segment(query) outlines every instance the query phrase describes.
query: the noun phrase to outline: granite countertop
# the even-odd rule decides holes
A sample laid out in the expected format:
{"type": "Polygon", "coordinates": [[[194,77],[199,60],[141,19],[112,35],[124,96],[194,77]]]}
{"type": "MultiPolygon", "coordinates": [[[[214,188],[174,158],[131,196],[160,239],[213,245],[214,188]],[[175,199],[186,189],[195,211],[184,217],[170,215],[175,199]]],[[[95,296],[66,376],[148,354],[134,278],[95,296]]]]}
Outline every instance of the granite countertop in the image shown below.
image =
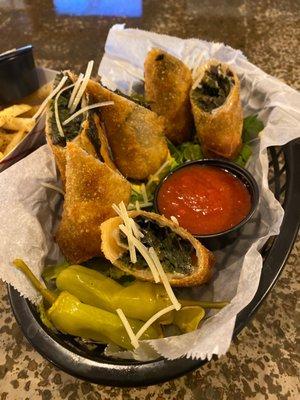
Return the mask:
{"type": "MultiPolygon", "coordinates": [[[[110,1],[22,0],[2,0],[0,4],[0,52],[29,43],[34,44],[37,63],[42,66],[58,69],[71,67],[77,71],[83,69],[89,59],[95,59],[96,66],[100,62],[107,33],[112,24],[125,23],[129,26],[187,38],[193,37],[222,42],[242,50],[251,62],[299,90],[300,67],[296,60],[299,49],[299,25],[300,3],[284,0],[217,0],[213,1],[207,0],[154,0],[110,1]],[[119,4],[120,17],[109,17],[109,13],[116,15],[112,3],[119,4]],[[129,13],[134,16],[123,17],[129,13]]],[[[11,312],[5,285],[0,282],[0,400],[33,399],[86,399],[90,400],[107,399],[151,399],[155,400],[180,399],[299,399],[299,365],[296,352],[296,301],[299,288],[299,264],[300,242],[299,238],[290,255],[285,268],[276,285],[249,325],[235,339],[226,355],[179,379],[147,388],[133,389],[110,388],[83,382],[59,370],[41,357],[24,338],[11,312]]]]}

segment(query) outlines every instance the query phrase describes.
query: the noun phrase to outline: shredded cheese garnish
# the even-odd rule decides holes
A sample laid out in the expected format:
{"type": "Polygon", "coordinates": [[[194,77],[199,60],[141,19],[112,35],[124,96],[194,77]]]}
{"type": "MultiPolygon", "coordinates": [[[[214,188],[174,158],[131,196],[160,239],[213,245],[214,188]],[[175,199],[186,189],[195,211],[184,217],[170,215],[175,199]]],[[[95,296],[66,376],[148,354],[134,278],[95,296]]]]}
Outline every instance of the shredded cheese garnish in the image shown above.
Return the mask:
{"type": "Polygon", "coordinates": [[[163,284],[170,299],[176,310],[178,310],[181,308],[181,304],[178,301],[173,291],[166,275],[163,269],[158,256],[153,247],[149,247],[149,253],[153,261],[161,279],[161,281],[163,284]]]}
{"type": "Polygon", "coordinates": [[[92,59],[88,64],[83,78],[79,89],[76,95],[73,103],[71,106],[70,110],[70,114],[73,114],[75,111],[82,97],[87,85],[91,75],[93,67],[94,62],[92,59]]]}
{"type": "Polygon", "coordinates": [[[139,230],[139,226],[138,225],[134,220],[135,219],[130,218],[130,222],[134,236],[139,239],[139,238],[143,238],[144,236],[144,234],[139,230]]]}
{"type": "Polygon", "coordinates": [[[150,326],[158,319],[162,316],[175,309],[175,306],[173,305],[169,305],[171,306],[166,307],[155,314],[142,326],[135,336],[136,336],[136,339],[139,339],[150,326]]]}
{"type": "Polygon", "coordinates": [[[68,103],[68,108],[70,109],[74,101],[76,94],[77,94],[81,83],[84,75],[81,73],[80,73],[77,80],[75,84],[68,103]]]}
{"type": "Polygon", "coordinates": [[[54,190],[62,194],[63,195],[65,195],[65,192],[61,188],[56,186],[49,183],[44,182],[44,183],[41,184],[41,186],[54,190]]]}
{"type": "Polygon", "coordinates": [[[141,186],[141,191],[143,198],[144,202],[147,203],[148,203],[148,198],[144,182],[141,186]]]}
{"type": "Polygon", "coordinates": [[[129,337],[132,345],[135,349],[139,347],[139,343],[130,325],[128,320],[125,315],[123,311],[120,308],[116,310],[116,311],[120,319],[124,326],[125,330],[126,330],[129,337]]]}
{"type": "Polygon", "coordinates": [[[177,225],[179,226],[179,223],[176,217],[175,216],[171,216],[170,218],[172,221],[173,222],[177,225]]]}
{"type": "Polygon", "coordinates": [[[130,257],[130,259],[132,263],[136,263],[137,260],[136,255],[135,247],[133,244],[132,240],[134,236],[132,231],[132,227],[130,221],[130,219],[127,213],[126,206],[125,208],[124,202],[121,202],[118,208],[114,203],[113,208],[121,218],[123,221],[125,226],[125,232],[123,232],[127,237],[129,249],[130,257]]]}
{"type": "Polygon", "coordinates": [[[73,114],[63,122],[64,127],[66,125],[75,118],[79,115],[91,109],[97,108],[105,106],[113,105],[115,103],[112,101],[104,101],[106,102],[97,103],[84,107],[79,110],[73,114]]]}
{"type": "Polygon", "coordinates": [[[68,76],[64,76],[61,80],[59,84],[57,86],[47,97],[42,103],[37,111],[32,118],[36,119],[42,114],[46,107],[50,99],[52,99],[61,89],[64,85],[68,78],[68,76]]]}
{"type": "Polygon", "coordinates": [[[149,185],[149,183],[153,182],[159,179],[159,174],[169,165],[170,161],[168,160],[166,160],[156,172],[152,175],[151,174],[148,180],[147,185],[149,185]]]}
{"type": "MultiPolygon", "coordinates": [[[[147,263],[152,273],[155,283],[159,283],[159,275],[154,262],[152,259],[146,246],[137,239],[134,237],[131,238],[132,242],[137,250],[138,250],[143,257],[147,263]]],[[[126,230],[124,225],[120,224],[119,228],[127,237],[128,238],[127,234],[127,230],[126,230]]]]}
{"type": "Polygon", "coordinates": [[[59,116],[58,107],[58,99],[62,93],[74,86],[76,84],[72,84],[60,90],[57,94],[55,98],[54,105],[54,111],[56,123],[60,136],[63,137],[65,136],[63,130],[60,120],[59,116]]]}
{"type": "Polygon", "coordinates": [[[130,203],[127,208],[129,211],[132,210],[140,210],[140,209],[149,207],[153,205],[153,203],[151,202],[146,203],[142,203],[137,200],[135,203],[135,204],[130,203]]]}

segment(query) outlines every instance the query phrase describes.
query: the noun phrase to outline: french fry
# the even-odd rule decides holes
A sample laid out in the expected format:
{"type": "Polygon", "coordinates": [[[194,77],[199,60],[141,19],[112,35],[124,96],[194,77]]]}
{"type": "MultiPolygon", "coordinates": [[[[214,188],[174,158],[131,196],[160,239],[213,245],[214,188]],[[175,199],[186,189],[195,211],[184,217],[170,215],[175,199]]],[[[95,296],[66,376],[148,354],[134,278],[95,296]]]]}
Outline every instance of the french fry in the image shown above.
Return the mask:
{"type": "Polygon", "coordinates": [[[19,131],[10,135],[13,136],[11,140],[7,146],[3,153],[4,155],[5,156],[9,154],[22,140],[25,136],[26,135],[26,131],[19,131]]]}
{"type": "Polygon", "coordinates": [[[0,133],[0,152],[4,153],[5,150],[8,145],[11,141],[13,137],[13,134],[5,133],[2,130],[0,133]]]}
{"type": "Polygon", "coordinates": [[[22,117],[27,118],[32,118],[35,114],[39,108],[41,106],[39,105],[32,105],[31,109],[26,112],[22,114],[22,117]]]}
{"type": "Polygon", "coordinates": [[[5,129],[16,131],[25,130],[29,132],[34,126],[36,121],[32,118],[28,118],[8,117],[1,117],[0,115],[0,126],[5,129]]]}
{"type": "Polygon", "coordinates": [[[24,113],[30,110],[31,108],[31,106],[27,104],[21,104],[17,105],[13,105],[4,109],[0,111],[0,118],[3,117],[15,117],[24,113]]]}

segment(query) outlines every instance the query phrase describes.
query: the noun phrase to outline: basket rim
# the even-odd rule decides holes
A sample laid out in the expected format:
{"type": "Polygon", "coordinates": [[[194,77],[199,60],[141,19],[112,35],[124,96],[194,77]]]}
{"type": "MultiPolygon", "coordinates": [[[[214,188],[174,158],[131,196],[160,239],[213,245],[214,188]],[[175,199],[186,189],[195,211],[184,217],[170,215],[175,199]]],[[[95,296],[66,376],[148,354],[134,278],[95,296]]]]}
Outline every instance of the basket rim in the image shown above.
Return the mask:
{"type": "MultiPolygon", "coordinates": [[[[78,378],[92,382],[109,386],[126,387],[136,387],[153,385],[177,378],[205,364],[208,360],[194,360],[190,358],[183,358],[172,360],[167,360],[163,358],[154,361],[144,362],[133,362],[129,363],[114,361],[101,362],[80,355],[65,347],[48,335],[32,313],[29,302],[20,295],[18,291],[11,286],[7,284],[10,303],[15,317],[25,336],[32,345],[42,356],[62,370],[78,378]]],[[[300,165],[297,161],[300,157],[300,139],[296,139],[281,147],[284,153],[286,166],[286,193],[283,206],[285,212],[279,235],[275,237],[263,264],[262,272],[258,289],[252,301],[238,314],[234,330],[234,336],[238,335],[254,315],[276,282],[283,269],[298,233],[300,221],[300,187],[296,185],[300,175],[300,165]]]]}

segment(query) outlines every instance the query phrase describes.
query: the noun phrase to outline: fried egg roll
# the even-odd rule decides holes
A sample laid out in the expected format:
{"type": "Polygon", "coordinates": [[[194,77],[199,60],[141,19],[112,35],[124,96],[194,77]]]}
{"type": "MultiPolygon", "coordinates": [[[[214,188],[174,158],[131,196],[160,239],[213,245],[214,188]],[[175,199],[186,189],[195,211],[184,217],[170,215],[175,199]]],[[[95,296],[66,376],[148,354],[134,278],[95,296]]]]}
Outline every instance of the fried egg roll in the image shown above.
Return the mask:
{"type": "MultiPolygon", "coordinates": [[[[138,229],[142,234],[140,241],[144,247],[148,248],[153,247],[156,253],[171,285],[181,287],[198,285],[207,282],[211,276],[214,259],[212,253],[208,250],[186,230],[180,227],[172,221],[160,215],[154,213],[141,211],[133,211],[128,213],[128,216],[133,219],[138,229]]],[[[101,226],[102,240],[102,250],[105,257],[117,267],[143,281],[155,281],[152,273],[146,261],[137,248],[136,253],[137,261],[133,263],[130,256],[129,249],[129,243],[126,236],[120,228],[123,221],[120,217],[114,217],[103,222],[101,226]]]]}
{"type": "Polygon", "coordinates": [[[243,115],[240,97],[240,85],[239,80],[235,72],[227,65],[216,60],[212,60],[200,67],[196,73],[196,80],[190,93],[190,97],[197,134],[201,143],[203,151],[206,156],[219,156],[230,159],[234,159],[240,150],[242,143],[242,135],[243,115]]]}
{"type": "Polygon", "coordinates": [[[175,57],[160,49],[153,49],[147,55],[144,65],[145,91],[146,100],[150,105],[151,110],[166,118],[166,129],[165,133],[168,139],[175,144],[179,144],[190,139],[193,127],[193,119],[189,97],[189,93],[192,85],[192,77],[191,72],[187,66],[181,61],[175,57]]]}
{"type": "Polygon", "coordinates": [[[56,240],[67,261],[71,263],[79,263],[101,254],[101,239],[100,224],[107,219],[111,218],[116,214],[112,208],[112,203],[123,201],[127,206],[131,192],[131,186],[119,172],[114,171],[105,164],[89,154],[75,143],[69,142],[66,146],[65,159],[66,157],[66,166],[65,175],[66,179],[65,194],[62,217],[56,235],[56,240]]]}
{"type": "Polygon", "coordinates": [[[139,105],[125,97],[119,95],[107,89],[95,82],[89,80],[88,91],[98,101],[113,101],[115,104],[109,107],[104,107],[99,110],[101,120],[104,124],[107,137],[113,156],[113,160],[120,172],[126,177],[139,180],[145,179],[156,172],[164,162],[168,155],[168,149],[164,134],[164,119],[146,108],[139,105]]]}
{"type": "MultiPolygon", "coordinates": [[[[64,186],[65,186],[66,150],[66,144],[69,142],[74,142],[88,153],[104,162],[113,169],[117,169],[111,159],[109,146],[102,126],[96,113],[91,110],[79,115],[66,125],[62,125],[63,121],[67,119],[70,115],[68,105],[73,88],[66,89],[70,85],[74,84],[78,78],[68,70],[63,73],[58,74],[53,84],[52,91],[61,80],[63,76],[67,75],[68,79],[62,88],[67,90],[62,91],[57,100],[58,120],[55,114],[55,98],[51,100],[48,106],[46,116],[46,135],[47,141],[54,155],[58,169],[59,169],[64,186]],[[58,127],[58,122],[60,122],[63,132],[63,136],[58,127]]],[[[90,96],[85,92],[79,105],[75,111],[77,111],[84,106],[91,102],[90,96]]]]}

